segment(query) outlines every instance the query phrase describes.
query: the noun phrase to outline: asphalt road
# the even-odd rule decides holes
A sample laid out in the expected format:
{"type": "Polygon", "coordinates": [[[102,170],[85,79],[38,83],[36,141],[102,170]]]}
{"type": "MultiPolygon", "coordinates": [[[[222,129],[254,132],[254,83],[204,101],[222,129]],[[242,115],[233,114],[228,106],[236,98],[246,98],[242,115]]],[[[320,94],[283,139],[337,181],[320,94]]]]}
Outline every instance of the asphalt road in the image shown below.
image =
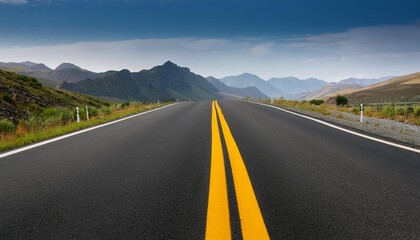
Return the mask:
{"type": "MultiPolygon", "coordinates": [[[[212,129],[212,102],[190,102],[179,104],[6,157],[0,159],[0,239],[204,239],[206,235],[206,222],[209,199],[210,172],[212,160],[213,137],[220,137],[225,164],[231,235],[233,239],[241,239],[246,226],[240,226],[240,191],[234,179],[235,167],[227,148],[230,143],[222,129],[221,113],[217,114],[220,136],[214,136],[212,129]]],[[[420,154],[358,137],[294,115],[271,108],[246,102],[218,101],[244,163],[267,231],[271,239],[420,239],[420,154]]]]}

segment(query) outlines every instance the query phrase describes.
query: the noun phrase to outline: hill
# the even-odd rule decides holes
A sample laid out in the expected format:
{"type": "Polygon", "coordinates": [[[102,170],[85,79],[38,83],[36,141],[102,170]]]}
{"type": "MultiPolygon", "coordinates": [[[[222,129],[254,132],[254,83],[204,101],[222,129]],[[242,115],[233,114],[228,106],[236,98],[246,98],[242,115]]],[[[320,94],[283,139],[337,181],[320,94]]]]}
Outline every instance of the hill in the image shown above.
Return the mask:
{"type": "Polygon", "coordinates": [[[304,99],[308,100],[317,99],[323,99],[325,100],[333,96],[345,94],[345,93],[357,90],[361,88],[362,87],[356,84],[338,83],[329,83],[327,84],[321,88],[312,92],[308,92],[306,96],[304,96],[304,99]]]}
{"type": "Polygon", "coordinates": [[[93,72],[83,69],[80,67],[70,63],[63,63],[53,70],[43,71],[34,71],[30,70],[22,71],[18,71],[18,73],[24,75],[34,77],[38,79],[47,80],[53,82],[55,86],[63,82],[76,82],[87,79],[95,79],[104,75],[102,74],[93,72]]]}
{"type": "Polygon", "coordinates": [[[393,78],[391,77],[381,77],[383,78],[371,79],[351,78],[344,79],[339,82],[339,83],[350,84],[356,84],[362,87],[363,87],[379,83],[387,80],[393,78]]]}
{"type": "Polygon", "coordinates": [[[49,86],[54,87],[63,82],[76,82],[87,79],[95,79],[104,75],[101,73],[97,73],[86,70],[82,68],[71,63],[63,63],[53,70],[42,64],[35,63],[27,61],[26,62],[16,63],[0,63],[0,69],[16,72],[16,73],[36,78],[42,83],[49,86]]]}
{"type": "Polygon", "coordinates": [[[17,63],[13,62],[6,63],[0,62],[0,69],[12,71],[28,71],[33,70],[42,71],[46,71],[53,70],[41,63],[35,63],[28,61],[26,61],[24,62],[17,63]]]}
{"type": "Polygon", "coordinates": [[[109,104],[105,102],[91,97],[53,89],[40,84],[37,79],[14,73],[0,70],[0,119],[14,119],[16,120],[26,118],[33,114],[39,113],[46,108],[55,107],[63,107],[67,108],[71,107],[88,105],[90,106],[99,107],[109,104]]]}
{"type": "Polygon", "coordinates": [[[377,84],[362,88],[358,90],[348,94],[344,94],[348,99],[350,103],[380,103],[387,102],[385,103],[396,102],[420,102],[420,72],[407,75],[393,78],[383,82],[377,84]]]}
{"type": "Polygon", "coordinates": [[[272,85],[266,81],[257,76],[253,74],[247,73],[243,73],[243,74],[236,76],[231,76],[225,77],[219,80],[228,86],[233,87],[239,88],[254,87],[258,88],[261,92],[270,97],[277,98],[283,96],[283,93],[277,89],[272,85]]]}
{"type": "Polygon", "coordinates": [[[213,77],[207,77],[206,79],[217,89],[218,89],[220,94],[222,95],[224,99],[238,99],[248,97],[255,99],[267,99],[270,98],[255,87],[238,88],[234,87],[230,87],[225,84],[219,80],[213,77]]]}
{"type": "Polygon", "coordinates": [[[137,73],[133,73],[127,70],[106,72],[104,76],[95,80],[89,79],[74,83],[63,82],[60,86],[60,88],[110,99],[118,99],[128,101],[143,101],[148,102],[160,100],[172,100],[176,99],[183,100],[200,100],[217,99],[221,98],[217,89],[204,78],[192,72],[187,68],[178,66],[169,61],[164,64],[153,68],[149,70],[143,70],[137,73]]]}
{"type": "Polygon", "coordinates": [[[327,82],[315,78],[311,78],[303,80],[295,77],[287,77],[283,78],[272,78],[267,81],[276,88],[283,93],[283,97],[287,99],[300,100],[301,98],[301,94],[306,92],[310,92],[321,88],[327,84],[327,82]]]}

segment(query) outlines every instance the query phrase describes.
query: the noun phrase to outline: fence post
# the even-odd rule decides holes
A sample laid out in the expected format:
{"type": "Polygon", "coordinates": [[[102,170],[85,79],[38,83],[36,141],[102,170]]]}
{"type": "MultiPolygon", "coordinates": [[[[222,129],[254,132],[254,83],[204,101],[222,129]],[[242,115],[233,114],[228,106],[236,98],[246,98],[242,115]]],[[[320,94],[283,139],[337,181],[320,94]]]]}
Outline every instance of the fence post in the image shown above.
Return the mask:
{"type": "Polygon", "coordinates": [[[362,124],[363,120],[363,111],[364,111],[363,107],[363,103],[361,104],[360,105],[360,110],[361,108],[360,115],[360,121],[362,124]]]}
{"type": "Polygon", "coordinates": [[[80,122],[80,118],[79,107],[76,107],[76,112],[77,120],[78,124],[80,122]]]}
{"type": "Polygon", "coordinates": [[[87,104],[86,106],[86,116],[88,122],[89,120],[89,112],[87,104]]]}

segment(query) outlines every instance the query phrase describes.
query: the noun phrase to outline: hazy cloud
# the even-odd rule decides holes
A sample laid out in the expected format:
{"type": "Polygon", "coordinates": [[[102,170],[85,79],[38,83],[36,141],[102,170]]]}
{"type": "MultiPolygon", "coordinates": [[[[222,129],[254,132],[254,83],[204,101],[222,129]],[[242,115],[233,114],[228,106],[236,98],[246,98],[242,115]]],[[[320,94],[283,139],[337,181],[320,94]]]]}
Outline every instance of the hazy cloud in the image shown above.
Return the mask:
{"type": "Polygon", "coordinates": [[[44,63],[53,68],[63,62],[72,62],[84,68],[95,71],[99,71],[128,69],[132,71],[138,71],[158,65],[170,60],[182,66],[187,66],[193,71],[204,76],[212,75],[220,77],[248,72],[254,73],[265,79],[273,77],[295,76],[301,78],[315,77],[329,81],[337,81],[351,76],[379,77],[412,73],[420,71],[420,23],[410,25],[369,27],[352,29],[344,32],[285,39],[272,40],[253,38],[254,39],[180,38],[156,39],[138,39],[122,41],[82,42],[70,44],[43,46],[18,46],[0,47],[0,61],[5,62],[13,61],[18,62],[27,60],[44,63]]]}
{"type": "Polygon", "coordinates": [[[266,56],[266,55],[271,53],[273,49],[272,48],[274,44],[275,43],[269,42],[271,43],[263,43],[256,46],[250,48],[249,51],[252,54],[256,56],[266,56]]]}
{"type": "Polygon", "coordinates": [[[0,4],[15,4],[17,5],[22,4],[26,4],[27,2],[27,0],[0,0],[0,4]]]}
{"type": "Polygon", "coordinates": [[[407,52],[420,51],[420,22],[416,22],[416,24],[406,25],[381,26],[357,28],[351,29],[345,32],[320,35],[289,39],[290,43],[287,46],[297,49],[322,53],[338,53],[341,55],[354,55],[372,53],[372,54],[390,52],[407,52]]]}

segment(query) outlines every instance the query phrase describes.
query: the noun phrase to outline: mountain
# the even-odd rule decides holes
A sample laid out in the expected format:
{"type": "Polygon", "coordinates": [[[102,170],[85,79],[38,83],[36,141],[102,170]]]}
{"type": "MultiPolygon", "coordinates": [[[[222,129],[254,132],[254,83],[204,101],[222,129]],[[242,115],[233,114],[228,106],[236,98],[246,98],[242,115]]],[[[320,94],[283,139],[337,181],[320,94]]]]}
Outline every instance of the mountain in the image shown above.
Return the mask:
{"type": "Polygon", "coordinates": [[[35,63],[28,61],[24,61],[26,62],[21,62],[17,63],[13,62],[5,63],[0,62],[0,69],[14,71],[26,71],[35,70],[42,71],[46,71],[53,70],[41,63],[35,63]]]}
{"type": "Polygon", "coordinates": [[[87,79],[95,79],[104,75],[101,73],[97,73],[86,70],[79,67],[73,64],[69,63],[64,63],[60,64],[57,68],[53,70],[42,64],[25,61],[27,62],[15,63],[0,63],[0,69],[11,71],[15,72],[19,74],[37,78],[42,84],[52,87],[56,86],[60,83],[65,81],[68,82],[76,82],[87,79]]]}
{"type": "Polygon", "coordinates": [[[32,70],[45,71],[53,70],[51,69],[44,64],[40,63],[36,63],[28,61],[24,61],[26,62],[22,62],[18,63],[26,66],[30,69],[32,70]]]}
{"type": "Polygon", "coordinates": [[[287,77],[283,78],[272,78],[267,81],[282,93],[283,91],[283,97],[287,99],[301,100],[301,94],[306,92],[310,92],[321,88],[327,84],[327,82],[315,78],[311,78],[303,80],[299,79],[295,77],[287,77]]]}
{"type": "Polygon", "coordinates": [[[234,87],[230,87],[225,84],[218,79],[217,79],[213,77],[207,77],[206,79],[217,89],[218,89],[220,94],[222,95],[224,99],[238,99],[248,97],[255,99],[267,99],[270,98],[255,87],[238,88],[234,87]]]}
{"type": "Polygon", "coordinates": [[[420,102],[420,72],[415,73],[398,77],[392,78],[386,81],[362,88],[358,90],[344,95],[349,99],[349,103],[380,103],[387,102],[385,103],[394,102],[420,102]]]}
{"type": "Polygon", "coordinates": [[[248,73],[244,73],[242,74],[237,76],[233,76],[225,77],[219,80],[228,86],[233,87],[239,88],[254,87],[258,88],[261,92],[270,97],[277,98],[283,96],[283,93],[275,88],[275,87],[266,81],[253,74],[248,73]]]}
{"type": "Polygon", "coordinates": [[[203,77],[192,72],[187,68],[178,66],[169,61],[164,64],[153,68],[149,70],[143,70],[139,72],[133,73],[127,70],[117,71],[111,71],[104,74],[106,75],[95,80],[89,79],[74,83],[63,82],[60,86],[60,88],[110,99],[117,99],[127,101],[143,101],[147,102],[161,100],[161,101],[178,99],[181,100],[197,100],[220,99],[221,97],[218,93],[217,89],[212,85],[203,77]]]}
{"type": "MultiPolygon", "coordinates": [[[[74,69],[83,70],[82,68],[71,63],[63,63],[61,64],[55,68],[55,70],[70,69],[74,69]]],[[[85,71],[87,71],[86,69],[85,71]]]]}
{"type": "Polygon", "coordinates": [[[33,77],[40,79],[43,79],[48,80],[52,82],[56,85],[62,82],[76,82],[87,79],[95,79],[103,75],[101,74],[100,74],[76,68],[59,68],[61,69],[56,69],[49,71],[23,71],[17,72],[20,74],[33,77]]]}
{"type": "Polygon", "coordinates": [[[72,107],[90,105],[98,108],[109,104],[108,103],[91,97],[50,88],[42,85],[35,78],[17,74],[13,72],[4,71],[0,70],[0,119],[4,119],[4,118],[17,120],[26,118],[32,114],[40,112],[46,108],[55,107],[63,107],[67,108],[72,107]]]}
{"type": "Polygon", "coordinates": [[[104,75],[102,74],[93,72],[83,69],[80,67],[70,63],[63,63],[53,70],[47,71],[20,71],[17,73],[37,78],[39,79],[48,80],[52,82],[56,85],[65,81],[68,82],[76,82],[87,79],[95,79],[104,75]]]}
{"type": "Polygon", "coordinates": [[[352,78],[344,79],[339,82],[339,83],[352,84],[356,84],[363,87],[366,86],[367,86],[382,82],[390,79],[394,77],[381,77],[383,78],[372,79],[368,79],[352,78]]]}

